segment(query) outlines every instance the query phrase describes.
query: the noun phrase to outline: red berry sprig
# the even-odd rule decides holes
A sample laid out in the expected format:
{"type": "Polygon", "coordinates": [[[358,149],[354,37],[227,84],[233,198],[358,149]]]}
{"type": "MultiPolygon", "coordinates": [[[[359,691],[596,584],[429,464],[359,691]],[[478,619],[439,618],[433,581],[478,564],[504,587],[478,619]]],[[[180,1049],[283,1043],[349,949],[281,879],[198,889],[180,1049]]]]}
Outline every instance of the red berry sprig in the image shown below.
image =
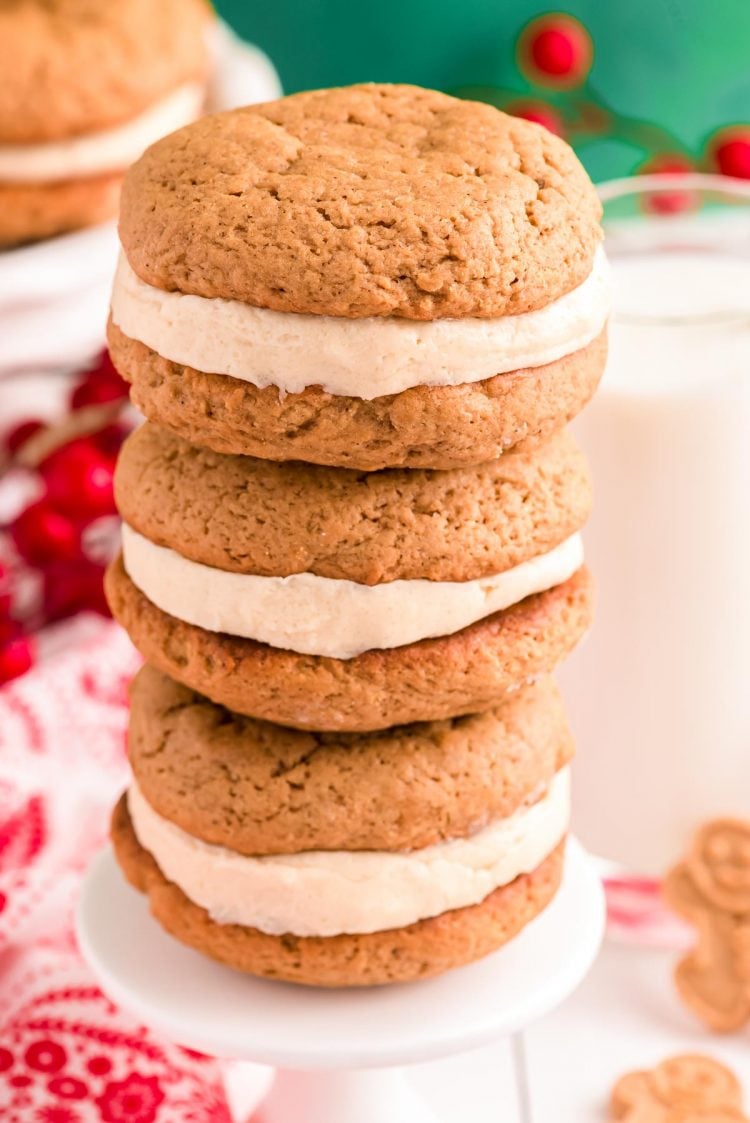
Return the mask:
{"type": "Polygon", "coordinates": [[[93,369],[84,372],[70,394],[71,415],[60,425],[50,426],[32,417],[7,432],[1,444],[5,461],[35,472],[43,493],[23,509],[5,529],[17,560],[12,567],[0,567],[0,685],[17,677],[32,667],[35,655],[31,630],[85,609],[109,615],[103,590],[102,532],[96,528],[104,528],[105,553],[113,533],[109,525],[115,512],[113,485],[116,456],[128,429],[116,419],[127,397],[127,383],[118,375],[105,351],[93,369]],[[40,591],[36,611],[22,615],[16,590],[34,571],[40,591]]]}
{"type": "Polygon", "coordinates": [[[117,371],[112,362],[108,351],[103,351],[96,366],[87,372],[73,390],[70,399],[71,408],[75,410],[94,405],[101,405],[113,402],[120,402],[128,397],[128,384],[117,371]]]}
{"type": "Polygon", "coordinates": [[[15,520],[10,529],[11,538],[20,557],[34,567],[41,567],[60,558],[71,560],[80,556],[80,527],[66,515],[56,510],[45,498],[26,508],[15,520]]]}
{"type": "Polygon", "coordinates": [[[115,460],[113,456],[103,451],[89,438],[80,438],[52,453],[41,465],[41,473],[46,486],[46,498],[53,507],[73,519],[82,520],[115,513],[113,486],[115,460]]]}
{"type": "Polygon", "coordinates": [[[710,160],[717,171],[724,175],[736,178],[750,179],[750,124],[723,129],[712,138],[709,147],[710,160]]]}
{"type": "Polygon", "coordinates": [[[0,649],[0,686],[22,675],[33,666],[35,651],[33,638],[22,635],[6,641],[0,649]]]}
{"type": "Polygon", "coordinates": [[[587,77],[593,62],[593,46],[591,38],[584,25],[572,16],[564,13],[548,13],[533,19],[522,31],[518,44],[518,65],[524,75],[536,85],[558,89],[567,89],[582,85],[587,77]]]}
{"type": "MultiPolygon", "coordinates": [[[[656,214],[666,215],[680,213],[693,208],[696,204],[696,196],[694,192],[676,187],[672,190],[661,190],[645,195],[643,201],[644,210],[656,214]]],[[[695,170],[691,161],[680,153],[667,153],[655,157],[645,162],[639,169],[641,174],[674,176],[687,174],[695,170]]]]}
{"type": "Polygon", "coordinates": [[[541,101],[526,100],[509,103],[505,110],[512,115],[541,125],[553,133],[561,137],[565,136],[565,131],[562,119],[553,107],[541,101]]]}

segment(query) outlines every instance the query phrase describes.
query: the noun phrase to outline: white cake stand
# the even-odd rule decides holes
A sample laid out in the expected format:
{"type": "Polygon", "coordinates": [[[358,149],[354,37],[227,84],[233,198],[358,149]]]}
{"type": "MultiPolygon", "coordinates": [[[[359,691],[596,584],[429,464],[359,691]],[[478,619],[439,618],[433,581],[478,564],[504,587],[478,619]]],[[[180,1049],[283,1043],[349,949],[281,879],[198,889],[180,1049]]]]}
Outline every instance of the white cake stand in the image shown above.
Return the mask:
{"type": "Polygon", "coordinates": [[[329,991],[292,986],[240,975],[203,957],[168,937],[149,914],[146,899],[126,884],[109,849],[94,860],[85,879],[76,918],[80,949],[106,993],[126,1010],[163,1035],[183,1045],[211,1054],[273,1065],[279,1071],[258,1118],[264,1123],[435,1123],[435,1118],[396,1067],[457,1053],[514,1033],[559,1004],[581,981],[596,956],[604,932],[604,897],[596,871],[581,847],[574,840],[569,843],[563,886],[552,904],[511,943],[480,962],[425,982],[383,988],[329,991]]]}

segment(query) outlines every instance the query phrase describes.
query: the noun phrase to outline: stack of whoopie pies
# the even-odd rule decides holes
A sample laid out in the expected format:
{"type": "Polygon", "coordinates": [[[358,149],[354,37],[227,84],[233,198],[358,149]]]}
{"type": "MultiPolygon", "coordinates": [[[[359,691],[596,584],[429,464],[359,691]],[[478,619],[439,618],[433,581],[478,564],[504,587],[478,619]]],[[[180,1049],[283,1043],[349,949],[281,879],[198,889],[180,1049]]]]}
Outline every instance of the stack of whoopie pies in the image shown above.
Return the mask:
{"type": "Polygon", "coordinates": [[[489,107],[414,87],[369,85],[308,93],[200,120],[154,145],[126,176],[120,226],[123,251],[113,290],[110,351],[148,422],[125,443],[117,470],[117,500],[124,520],[122,556],[108,572],[109,603],[148,662],[133,683],[130,746],[133,782],[114,813],[113,836],[119,862],[163,926],[184,942],[244,972],[321,986],[374,984],[425,977],[480,957],[509,940],[549,903],[560,883],[570,806],[568,765],[574,749],[552,673],[591,623],[591,590],[579,536],[592,502],[587,465],[565,426],[593,394],[605,362],[608,289],[595,190],[569,147],[549,131],[489,107]]]}

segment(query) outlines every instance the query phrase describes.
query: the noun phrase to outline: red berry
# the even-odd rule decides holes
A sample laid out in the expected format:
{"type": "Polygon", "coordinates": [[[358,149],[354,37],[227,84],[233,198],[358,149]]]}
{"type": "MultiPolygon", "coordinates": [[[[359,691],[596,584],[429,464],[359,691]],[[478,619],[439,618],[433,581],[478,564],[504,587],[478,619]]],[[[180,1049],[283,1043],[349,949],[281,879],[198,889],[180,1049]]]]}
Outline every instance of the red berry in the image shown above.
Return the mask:
{"type": "Polygon", "coordinates": [[[87,375],[95,378],[108,379],[112,381],[120,381],[120,376],[112,361],[108,348],[104,348],[99,354],[93,367],[89,368],[87,375]]]}
{"type": "Polygon", "coordinates": [[[44,499],[26,508],[17,518],[11,527],[11,535],[18,553],[28,562],[33,565],[41,565],[59,558],[71,559],[80,555],[80,533],[78,528],[67,516],[51,507],[44,499]]]}
{"type": "Polygon", "coordinates": [[[73,391],[70,401],[73,410],[90,405],[104,404],[126,398],[128,394],[128,384],[119,374],[113,364],[107,350],[101,353],[95,366],[86,372],[73,391]]]}
{"type": "Polygon", "coordinates": [[[119,451],[121,446],[128,434],[128,429],[123,426],[115,424],[109,424],[96,433],[91,435],[90,440],[99,450],[112,460],[115,460],[119,451]]]}
{"type": "Polygon", "coordinates": [[[43,609],[45,621],[52,622],[86,609],[97,612],[102,615],[110,615],[104,596],[103,585],[104,568],[84,559],[77,562],[62,562],[45,569],[43,584],[43,609]]]}
{"type": "Polygon", "coordinates": [[[525,102],[513,102],[506,107],[508,113],[543,126],[551,132],[559,136],[564,136],[564,127],[561,119],[552,107],[542,102],[529,101],[525,102]]]}
{"type": "Polygon", "coordinates": [[[736,178],[750,179],[750,126],[724,129],[715,137],[711,145],[711,150],[714,163],[721,174],[736,178]]]}
{"type": "Polygon", "coordinates": [[[593,48],[591,38],[582,24],[572,16],[562,13],[543,15],[531,21],[524,30],[519,41],[519,66],[527,76],[541,85],[564,87],[579,85],[583,82],[591,67],[593,59],[593,48]]]}
{"type": "Polygon", "coordinates": [[[85,601],[83,607],[106,618],[111,618],[112,614],[105,594],[104,583],[104,568],[101,568],[96,581],[91,583],[86,600],[85,601]]]}
{"type": "Polygon", "coordinates": [[[3,443],[5,448],[9,454],[13,455],[33,436],[46,426],[40,419],[28,419],[12,427],[5,435],[3,443]]]}
{"type": "Polygon", "coordinates": [[[22,634],[23,628],[20,622],[7,615],[0,617],[0,649],[11,641],[17,638],[22,634]]]}
{"type": "Polygon", "coordinates": [[[34,650],[32,640],[28,637],[20,637],[11,640],[3,645],[0,649],[0,684],[6,683],[20,676],[30,669],[34,661],[34,650]]]}
{"type": "Polygon", "coordinates": [[[46,484],[48,500],[57,510],[81,520],[115,512],[113,493],[114,465],[112,459],[104,454],[88,439],[79,439],[57,450],[44,461],[41,470],[46,484]]]}
{"type": "MultiPolygon", "coordinates": [[[[655,214],[675,214],[692,208],[695,201],[695,194],[687,190],[674,189],[676,190],[663,190],[649,194],[644,197],[644,209],[655,214]]],[[[695,169],[688,158],[679,153],[665,153],[656,156],[644,163],[639,170],[641,174],[658,175],[668,175],[687,174],[695,169]]]]}
{"type": "Polygon", "coordinates": [[[12,597],[10,579],[9,573],[6,567],[0,562],[0,645],[11,635],[14,624],[10,617],[12,602],[12,597]]]}

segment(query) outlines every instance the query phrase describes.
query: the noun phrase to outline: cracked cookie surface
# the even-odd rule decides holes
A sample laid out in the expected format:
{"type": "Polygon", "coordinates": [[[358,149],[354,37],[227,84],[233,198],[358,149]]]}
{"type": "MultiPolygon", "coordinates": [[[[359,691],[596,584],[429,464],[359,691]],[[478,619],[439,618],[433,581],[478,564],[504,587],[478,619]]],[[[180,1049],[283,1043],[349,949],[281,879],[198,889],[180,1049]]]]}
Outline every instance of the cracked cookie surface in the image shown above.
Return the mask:
{"type": "Polygon", "coordinates": [[[492,821],[509,817],[525,802],[537,797],[574,752],[559,691],[549,677],[523,686],[491,711],[439,722],[402,726],[371,734],[327,734],[302,732],[233,714],[147,665],[139,672],[131,687],[129,758],[139,788],[155,811],[194,837],[251,856],[318,850],[412,850],[472,834],[492,821]]]}
{"type": "Polygon", "coordinates": [[[563,430],[542,445],[507,453],[497,460],[472,468],[449,471],[392,470],[370,473],[223,455],[193,445],[149,422],[130,435],[119,455],[115,486],[118,509],[125,522],[157,545],[169,547],[191,560],[226,571],[279,577],[303,572],[370,585],[401,579],[463,582],[499,573],[550,551],[583,526],[591,510],[591,481],[585,458],[570,434],[563,430]]]}
{"type": "Polygon", "coordinates": [[[546,129],[488,106],[412,86],[371,84],[305,93],[205,118],[155,144],[130,171],[123,192],[120,233],[127,258],[140,279],[158,288],[211,297],[225,297],[276,310],[350,317],[393,316],[426,320],[443,317],[497,317],[541,308],[584,282],[600,239],[600,206],[594,188],[570,147],[546,129]]]}

